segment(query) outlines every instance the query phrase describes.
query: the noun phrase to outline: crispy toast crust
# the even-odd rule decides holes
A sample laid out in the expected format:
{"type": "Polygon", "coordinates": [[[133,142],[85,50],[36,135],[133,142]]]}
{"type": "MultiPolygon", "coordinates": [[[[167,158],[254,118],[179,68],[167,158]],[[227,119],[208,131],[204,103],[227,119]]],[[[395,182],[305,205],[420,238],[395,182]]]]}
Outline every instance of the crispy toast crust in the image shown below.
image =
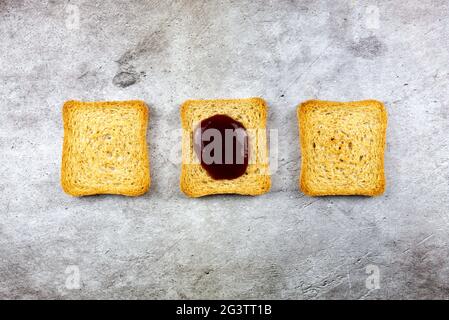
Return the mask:
{"type": "Polygon", "coordinates": [[[62,157],[61,176],[61,184],[64,191],[68,194],[74,196],[82,196],[100,194],[118,194],[128,196],[138,196],[146,193],[149,189],[151,181],[149,169],[149,161],[147,144],[146,139],[146,133],[148,122],[148,108],[144,102],[139,100],[121,101],[93,102],[84,102],[71,100],[64,103],[63,111],[64,136],[62,157]],[[139,126],[136,136],[140,150],[139,155],[142,167],[135,170],[139,175],[134,185],[111,185],[103,184],[95,186],[80,183],[76,183],[72,177],[71,173],[76,172],[78,168],[72,163],[83,163],[86,159],[73,159],[74,155],[72,153],[74,139],[73,132],[78,123],[72,123],[73,112],[90,112],[86,109],[96,110],[101,109],[109,109],[113,110],[117,108],[128,108],[138,110],[139,126]]]}
{"type": "Polygon", "coordinates": [[[181,121],[183,130],[182,147],[183,158],[180,181],[180,188],[183,193],[190,197],[199,197],[214,194],[228,194],[259,195],[268,192],[271,186],[271,180],[268,170],[268,160],[266,135],[266,131],[267,106],[264,100],[260,98],[250,98],[246,99],[226,99],[204,100],[188,100],[183,103],[180,108],[181,121]],[[239,121],[244,125],[246,129],[263,129],[263,137],[255,139],[258,141],[250,140],[250,145],[265,152],[255,163],[249,164],[246,173],[242,176],[238,178],[230,180],[214,180],[209,176],[199,163],[192,163],[191,160],[194,156],[192,147],[192,134],[195,124],[215,114],[225,114],[239,121]]]}
{"type": "Polygon", "coordinates": [[[301,171],[299,181],[299,187],[306,195],[313,196],[338,195],[354,195],[375,196],[383,194],[385,190],[386,184],[384,168],[384,158],[386,138],[387,114],[385,107],[382,103],[376,100],[366,100],[351,102],[339,102],[315,100],[311,100],[301,103],[297,108],[297,115],[299,127],[300,139],[300,146],[302,155],[301,160],[301,171]],[[318,190],[312,187],[306,170],[309,165],[309,159],[311,156],[308,152],[306,137],[309,130],[307,123],[308,111],[317,107],[334,107],[355,108],[363,106],[368,106],[376,109],[380,111],[380,138],[378,151],[380,155],[378,159],[381,159],[379,169],[379,175],[381,178],[376,182],[374,187],[365,189],[353,190],[344,190],[340,189],[332,190],[318,190]]]}

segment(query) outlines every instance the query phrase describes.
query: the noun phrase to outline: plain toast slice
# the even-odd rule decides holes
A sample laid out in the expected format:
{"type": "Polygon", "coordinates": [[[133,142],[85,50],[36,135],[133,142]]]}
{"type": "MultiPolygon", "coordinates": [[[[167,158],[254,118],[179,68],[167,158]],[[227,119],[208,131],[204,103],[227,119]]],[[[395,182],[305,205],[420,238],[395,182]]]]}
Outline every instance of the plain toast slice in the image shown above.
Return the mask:
{"type": "Polygon", "coordinates": [[[150,178],[148,152],[146,137],[148,118],[148,109],[143,101],[82,102],[78,101],[67,101],[63,107],[64,137],[61,174],[61,183],[65,192],[74,196],[80,196],[98,194],[118,194],[130,196],[138,196],[148,191],[150,184],[150,178]]]}
{"type": "Polygon", "coordinates": [[[385,107],[380,101],[368,100],[352,102],[338,102],[314,100],[304,102],[298,106],[297,113],[299,124],[301,152],[302,156],[299,186],[305,194],[312,196],[337,195],[360,195],[373,196],[382,194],[385,190],[384,153],[386,138],[387,116],[385,107]]]}

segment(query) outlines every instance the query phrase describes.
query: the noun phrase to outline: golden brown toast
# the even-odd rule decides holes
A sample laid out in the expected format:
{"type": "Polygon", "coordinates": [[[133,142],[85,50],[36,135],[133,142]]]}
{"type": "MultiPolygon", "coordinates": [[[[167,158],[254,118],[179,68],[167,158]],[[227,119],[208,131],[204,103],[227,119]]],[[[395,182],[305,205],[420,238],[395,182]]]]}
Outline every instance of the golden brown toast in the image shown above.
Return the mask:
{"type": "Polygon", "coordinates": [[[183,131],[182,146],[182,153],[183,157],[180,184],[181,190],[190,197],[197,197],[214,194],[227,194],[231,193],[247,195],[259,195],[269,191],[271,184],[269,170],[266,131],[267,105],[262,98],[249,98],[247,99],[212,100],[188,100],[180,108],[181,119],[183,131]],[[194,129],[199,122],[217,114],[224,114],[242,123],[249,133],[249,142],[250,162],[245,173],[238,178],[227,180],[215,180],[208,175],[199,162],[194,151],[192,138],[194,129]]]}
{"type": "Polygon", "coordinates": [[[382,194],[385,190],[384,153],[386,138],[387,114],[384,106],[380,101],[368,100],[352,102],[338,102],[314,100],[303,102],[297,109],[300,135],[300,142],[302,157],[301,171],[299,184],[302,191],[306,194],[312,196],[335,195],[360,195],[373,196],[382,194]]]}
{"type": "Polygon", "coordinates": [[[61,183],[65,192],[74,196],[80,196],[98,194],[118,194],[130,196],[138,196],[148,191],[150,183],[149,163],[146,136],[148,117],[148,109],[143,101],[84,102],[76,101],[67,101],[63,107],[64,137],[61,174],[61,183]]]}

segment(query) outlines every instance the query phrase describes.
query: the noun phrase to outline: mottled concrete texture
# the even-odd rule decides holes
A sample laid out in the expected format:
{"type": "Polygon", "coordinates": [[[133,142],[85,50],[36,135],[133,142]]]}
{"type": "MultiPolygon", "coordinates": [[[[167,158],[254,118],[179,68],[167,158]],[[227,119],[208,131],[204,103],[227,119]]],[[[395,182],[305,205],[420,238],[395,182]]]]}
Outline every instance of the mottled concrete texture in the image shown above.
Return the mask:
{"type": "Polygon", "coordinates": [[[449,104],[449,9],[447,1],[203,1],[62,1],[0,0],[0,298],[258,298],[309,299],[449,298],[449,104]],[[250,97],[263,96],[270,105],[268,127],[280,131],[278,166],[272,177],[272,192],[259,197],[217,196],[188,200],[179,190],[179,105],[187,98],[250,97]],[[300,101],[313,98],[344,101],[371,98],[385,101],[389,116],[386,159],[387,192],[377,198],[349,197],[309,198],[298,191],[299,154],[295,108],[300,101]],[[144,99],[150,106],[151,117],[148,137],[150,146],[152,183],[151,191],[142,197],[100,196],[73,198],[63,193],[59,181],[63,131],[61,117],[62,103],[69,99],[95,100],[144,99]],[[379,289],[375,289],[376,279],[368,278],[367,269],[379,272],[379,289]],[[76,283],[77,269],[80,277],[79,290],[76,283]]]}

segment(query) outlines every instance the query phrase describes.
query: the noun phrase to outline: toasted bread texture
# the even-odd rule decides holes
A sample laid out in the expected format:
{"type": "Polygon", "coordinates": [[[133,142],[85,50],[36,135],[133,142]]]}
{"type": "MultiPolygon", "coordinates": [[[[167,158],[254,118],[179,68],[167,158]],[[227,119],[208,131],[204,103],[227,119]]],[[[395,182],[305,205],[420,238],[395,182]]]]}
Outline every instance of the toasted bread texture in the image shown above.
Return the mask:
{"type": "Polygon", "coordinates": [[[209,100],[188,100],[180,108],[181,119],[183,131],[182,144],[182,166],[180,182],[180,188],[188,197],[199,197],[214,194],[228,194],[259,195],[269,191],[271,184],[271,180],[269,172],[268,153],[266,131],[267,105],[262,98],[249,98],[247,99],[209,100]],[[201,121],[217,114],[227,115],[243,124],[249,136],[249,164],[245,173],[238,178],[227,180],[214,180],[202,167],[194,151],[193,144],[193,131],[201,121]]]}
{"type": "Polygon", "coordinates": [[[76,101],[67,101],[63,107],[64,137],[61,174],[61,182],[64,192],[74,196],[81,196],[99,194],[119,194],[129,196],[138,196],[148,191],[150,184],[149,164],[146,134],[148,119],[148,109],[143,101],[84,102],[76,101]]]}
{"type": "Polygon", "coordinates": [[[385,190],[384,153],[386,138],[387,116],[385,107],[380,101],[368,100],[352,102],[339,102],[312,100],[303,103],[296,109],[299,122],[300,140],[302,159],[300,179],[299,184],[302,191],[306,194],[312,196],[337,195],[358,195],[373,196],[382,194],[385,190]]]}

